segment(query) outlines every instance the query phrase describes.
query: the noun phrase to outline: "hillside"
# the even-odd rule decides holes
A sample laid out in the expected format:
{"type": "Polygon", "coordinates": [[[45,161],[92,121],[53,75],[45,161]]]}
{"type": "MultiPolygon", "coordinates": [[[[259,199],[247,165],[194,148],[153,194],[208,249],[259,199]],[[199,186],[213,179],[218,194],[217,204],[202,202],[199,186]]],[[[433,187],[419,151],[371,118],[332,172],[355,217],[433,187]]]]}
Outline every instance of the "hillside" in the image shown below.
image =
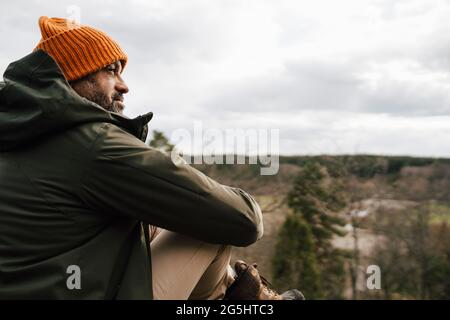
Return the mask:
{"type": "MultiPolygon", "coordinates": [[[[306,161],[317,161],[326,167],[329,173],[338,178],[344,176],[350,181],[348,193],[353,201],[339,214],[350,222],[349,213],[354,209],[368,216],[360,220],[364,222],[356,229],[358,236],[358,248],[360,252],[360,266],[362,273],[366,266],[372,263],[371,253],[381,240],[371,229],[371,223],[377,220],[378,215],[413,208],[423,203],[432,205],[432,223],[450,222],[450,160],[404,157],[362,156],[332,156],[300,157],[281,157],[280,162],[280,170],[276,176],[260,176],[258,165],[197,165],[198,168],[221,183],[242,188],[255,196],[262,208],[265,227],[265,236],[259,241],[248,248],[236,248],[233,255],[234,259],[242,259],[249,262],[257,262],[259,270],[270,280],[272,273],[271,260],[274,254],[277,235],[287,215],[290,211],[284,200],[296,175],[306,161]]],[[[353,251],[355,245],[351,225],[347,224],[347,236],[336,238],[333,243],[337,247],[353,251]]],[[[358,286],[363,291],[364,278],[361,272],[358,286]]],[[[350,283],[344,296],[350,298],[350,283]]]]}

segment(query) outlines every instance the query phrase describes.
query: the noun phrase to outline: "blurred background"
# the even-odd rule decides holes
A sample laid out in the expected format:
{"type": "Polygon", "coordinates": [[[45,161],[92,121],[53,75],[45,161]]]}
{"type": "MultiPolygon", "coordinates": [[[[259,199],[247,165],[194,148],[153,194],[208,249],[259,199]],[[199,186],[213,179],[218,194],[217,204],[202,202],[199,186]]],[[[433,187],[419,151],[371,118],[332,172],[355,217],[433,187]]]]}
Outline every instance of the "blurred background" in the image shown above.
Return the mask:
{"type": "MultiPolygon", "coordinates": [[[[125,115],[132,117],[150,110],[154,112],[148,144],[169,151],[177,142],[170,138],[175,130],[182,129],[192,132],[195,120],[212,129],[278,129],[280,166],[277,175],[265,176],[260,175],[260,164],[195,165],[201,170],[224,184],[241,187],[256,196],[263,210],[266,236],[252,247],[235,249],[234,257],[258,263],[258,269],[280,290],[297,286],[309,299],[450,299],[450,289],[450,126],[450,2],[434,0],[319,0],[313,1],[276,0],[254,1],[247,0],[187,1],[178,0],[90,1],[22,1],[0,2],[0,69],[2,73],[10,63],[30,53],[40,39],[38,20],[40,15],[71,18],[104,31],[117,40],[129,57],[123,76],[130,89],[125,98],[125,115]],[[375,287],[368,271],[368,266],[379,266],[381,278],[375,287]]],[[[214,151],[221,154],[234,153],[233,145],[223,145],[214,151]]]]}

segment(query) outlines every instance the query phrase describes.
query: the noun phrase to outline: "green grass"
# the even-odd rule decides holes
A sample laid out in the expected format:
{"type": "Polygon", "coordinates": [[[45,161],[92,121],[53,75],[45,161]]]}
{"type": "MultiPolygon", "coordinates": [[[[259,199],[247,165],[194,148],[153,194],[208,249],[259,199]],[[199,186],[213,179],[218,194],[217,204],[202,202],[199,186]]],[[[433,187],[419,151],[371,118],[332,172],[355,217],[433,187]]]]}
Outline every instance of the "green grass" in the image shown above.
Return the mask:
{"type": "Polygon", "coordinates": [[[431,214],[430,223],[433,224],[440,224],[445,222],[450,225],[450,206],[449,204],[441,203],[435,203],[430,205],[431,214]]]}

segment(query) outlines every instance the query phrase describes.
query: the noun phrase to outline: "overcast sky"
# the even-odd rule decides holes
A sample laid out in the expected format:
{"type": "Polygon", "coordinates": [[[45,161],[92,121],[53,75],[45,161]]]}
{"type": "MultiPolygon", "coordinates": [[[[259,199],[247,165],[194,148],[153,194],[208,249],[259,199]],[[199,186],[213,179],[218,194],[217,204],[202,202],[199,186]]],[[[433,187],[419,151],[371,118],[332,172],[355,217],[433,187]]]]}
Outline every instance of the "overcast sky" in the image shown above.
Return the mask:
{"type": "Polygon", "coordinates": [[[0,72],[3,73],[9,63],[28,54],[41,38],[37,20],[40,15],[66,17],[73,15],[70,5],[79,6],[81,23],[101,29],[117,40],[129,57],[123,76],[131,90],[125,98],[127,108],[125,114],[131,117],[149,111],[155,112],[152,128],[164,131],[169,137],[175,129],[182,128],[193,131],[193,120],[201,120],[204,127],[217,129],[250,128],[280,129],[280,154],[353,154],[358,153],[450,157],[450,1],[426,0],[317,0],[311,1],[289,0],[215,0],[55,1],[15,1],[0,2],[0,72]]]}

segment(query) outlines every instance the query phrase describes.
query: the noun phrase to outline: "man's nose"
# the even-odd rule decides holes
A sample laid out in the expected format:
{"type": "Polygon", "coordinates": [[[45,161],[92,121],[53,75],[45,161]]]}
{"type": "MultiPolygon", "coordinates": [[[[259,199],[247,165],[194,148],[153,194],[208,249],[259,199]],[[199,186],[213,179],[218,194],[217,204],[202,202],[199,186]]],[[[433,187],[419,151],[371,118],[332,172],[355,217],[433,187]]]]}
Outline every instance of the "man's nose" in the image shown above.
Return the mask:
{"type": "Polygon", "coordinates": [[[119,76],[116,82],[115,89],[119,92],[123,94],[126,94],[129,90],[129,89],[124,80],[119,76]]]}

